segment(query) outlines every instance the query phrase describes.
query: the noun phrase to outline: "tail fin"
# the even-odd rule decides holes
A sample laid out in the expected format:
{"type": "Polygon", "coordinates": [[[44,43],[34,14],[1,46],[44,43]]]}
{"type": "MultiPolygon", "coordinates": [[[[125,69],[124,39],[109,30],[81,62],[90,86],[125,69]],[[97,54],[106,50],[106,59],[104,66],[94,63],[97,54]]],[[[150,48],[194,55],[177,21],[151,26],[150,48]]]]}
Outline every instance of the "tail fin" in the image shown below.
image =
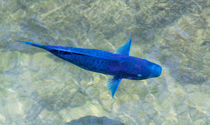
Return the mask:
{"type": "Polygon", "coordinates": [[[43,45],[39,44],[26,41],[18,41],[16,42],[21,42],[25,44],[26,44],[37,47],[41,48],[45,48],[45,45],[43,45]]]}

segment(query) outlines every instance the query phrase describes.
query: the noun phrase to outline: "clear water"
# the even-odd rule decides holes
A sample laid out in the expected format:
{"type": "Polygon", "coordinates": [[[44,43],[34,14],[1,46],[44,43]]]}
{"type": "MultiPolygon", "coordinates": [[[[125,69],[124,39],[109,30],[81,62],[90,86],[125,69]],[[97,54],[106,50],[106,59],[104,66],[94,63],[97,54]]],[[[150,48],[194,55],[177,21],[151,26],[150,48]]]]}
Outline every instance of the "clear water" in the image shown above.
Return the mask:
{"type": "Polygon", "coordinates": [[[71,0],[0,0],[0,125],[77,125],[84,124],[99,125],[103,124],[118,125],[194,125],[210,125],[210,119],[210,31],[209,0],[133,0],[71,0]],[[48,45],[72,46],[76,47],[100,49],[113,52],[131,38],[130,37],[134,38],[130,54],[137,57],[145,58],[163,66],[163,72],[161,77],[140,81],[122,80],[118,90],[114,99],[111,98],[111,94],[106,87],[108,76],[92,72],[86,71],[60,59],[45,51],[40,49],[14,42],[17,40],[25,40],[48,45]]]}

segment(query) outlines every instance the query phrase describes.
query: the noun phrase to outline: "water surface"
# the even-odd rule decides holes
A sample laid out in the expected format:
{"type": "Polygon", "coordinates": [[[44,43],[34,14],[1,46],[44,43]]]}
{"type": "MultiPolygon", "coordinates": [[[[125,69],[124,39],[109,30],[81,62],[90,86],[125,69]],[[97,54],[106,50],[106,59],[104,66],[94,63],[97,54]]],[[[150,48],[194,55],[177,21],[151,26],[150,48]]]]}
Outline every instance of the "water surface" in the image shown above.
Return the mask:
{"type": "Polygon", "coordinates": [[[1,0],[0,3],[0,112],[0,124],[5,125],[56,125],[80,123],[97,124],[104,124],[149,125],[187,125],[191,124],[200,125],[206,125],[210,124],[210,58],[209,1],[201,0],[185,0],[181,1],[173,0],[162,1],[150,0],[100,0],[96,1],[90,0],[81,1],[75,0],[70,1],[60,0],[1,0]],[[127,41],[132,37],[133,39],[130,55],[147,59],[163,66],[163,72],[161,77],[140,81],[122,80],[118,90],[113,100],[109,91],[106,87],[108,76],[83,70],[73,65],[58,58],[46,51],[14,42],[17,40],[24,40],[31,41],[42,44],[101,49],[106,51],[113,52],[127,41]]]}

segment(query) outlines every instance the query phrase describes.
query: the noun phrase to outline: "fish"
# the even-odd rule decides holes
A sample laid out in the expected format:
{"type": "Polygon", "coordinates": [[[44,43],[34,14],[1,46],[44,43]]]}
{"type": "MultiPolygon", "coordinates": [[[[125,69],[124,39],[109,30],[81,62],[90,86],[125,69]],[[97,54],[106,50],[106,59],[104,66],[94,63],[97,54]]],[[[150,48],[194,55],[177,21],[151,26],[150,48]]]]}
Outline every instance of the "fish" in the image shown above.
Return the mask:
{"type": "Polygon", "coordinates": [[[129,55],[132,42],[132,38],[130,38],[130,40],[122,46],[117,49],[115,53],[108,52],[103,50],[95,49],[79,48],[75,47],[57,46],[44,45],[26,41],[18,41],[16,42],[21,42],[32,46],[41,48],[50,52],[56,56],[65,60],[79,67],[89,71],[105,74],[105,75],[109,75],[109,79],[107,83],[107,87],[110,91],[113,99],[117,90],[122,79],[137,80],[141,80],[158,77],[160,76],[162,71],[162,67],[158,64],[152,62],[146,59],[130,56],[129,55]]]}

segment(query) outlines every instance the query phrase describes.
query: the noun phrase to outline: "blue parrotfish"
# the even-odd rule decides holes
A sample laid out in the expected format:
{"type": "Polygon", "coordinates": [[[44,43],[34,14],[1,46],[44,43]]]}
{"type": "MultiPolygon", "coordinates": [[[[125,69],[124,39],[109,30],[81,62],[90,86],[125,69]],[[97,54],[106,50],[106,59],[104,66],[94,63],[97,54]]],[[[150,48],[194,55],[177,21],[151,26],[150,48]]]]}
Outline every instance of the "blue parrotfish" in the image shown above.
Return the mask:
{"type": "Polygon", "coordinates": [[[43,45],[26,41],[18,41],[16,42],[20,42],[44,49],[61,58],[67,61],[84,69],[91,71],[108,75],[110,75],[110,77],[107,84],[108,89],[111,91],[112,97],[113,98],[115,94],[122,79],[139,80],[140,80],[157,77],[161,75],[162,70],[161,66],[145,59],[129,56],[130,48],[131,48],[132,38],[130,38],[130,40],[125,44],[119,48],[117,49],[116,53],[113,53],[101,50],[95,49],[78,48],[74,47],[59,46],[55,46],[43,45]]]}

